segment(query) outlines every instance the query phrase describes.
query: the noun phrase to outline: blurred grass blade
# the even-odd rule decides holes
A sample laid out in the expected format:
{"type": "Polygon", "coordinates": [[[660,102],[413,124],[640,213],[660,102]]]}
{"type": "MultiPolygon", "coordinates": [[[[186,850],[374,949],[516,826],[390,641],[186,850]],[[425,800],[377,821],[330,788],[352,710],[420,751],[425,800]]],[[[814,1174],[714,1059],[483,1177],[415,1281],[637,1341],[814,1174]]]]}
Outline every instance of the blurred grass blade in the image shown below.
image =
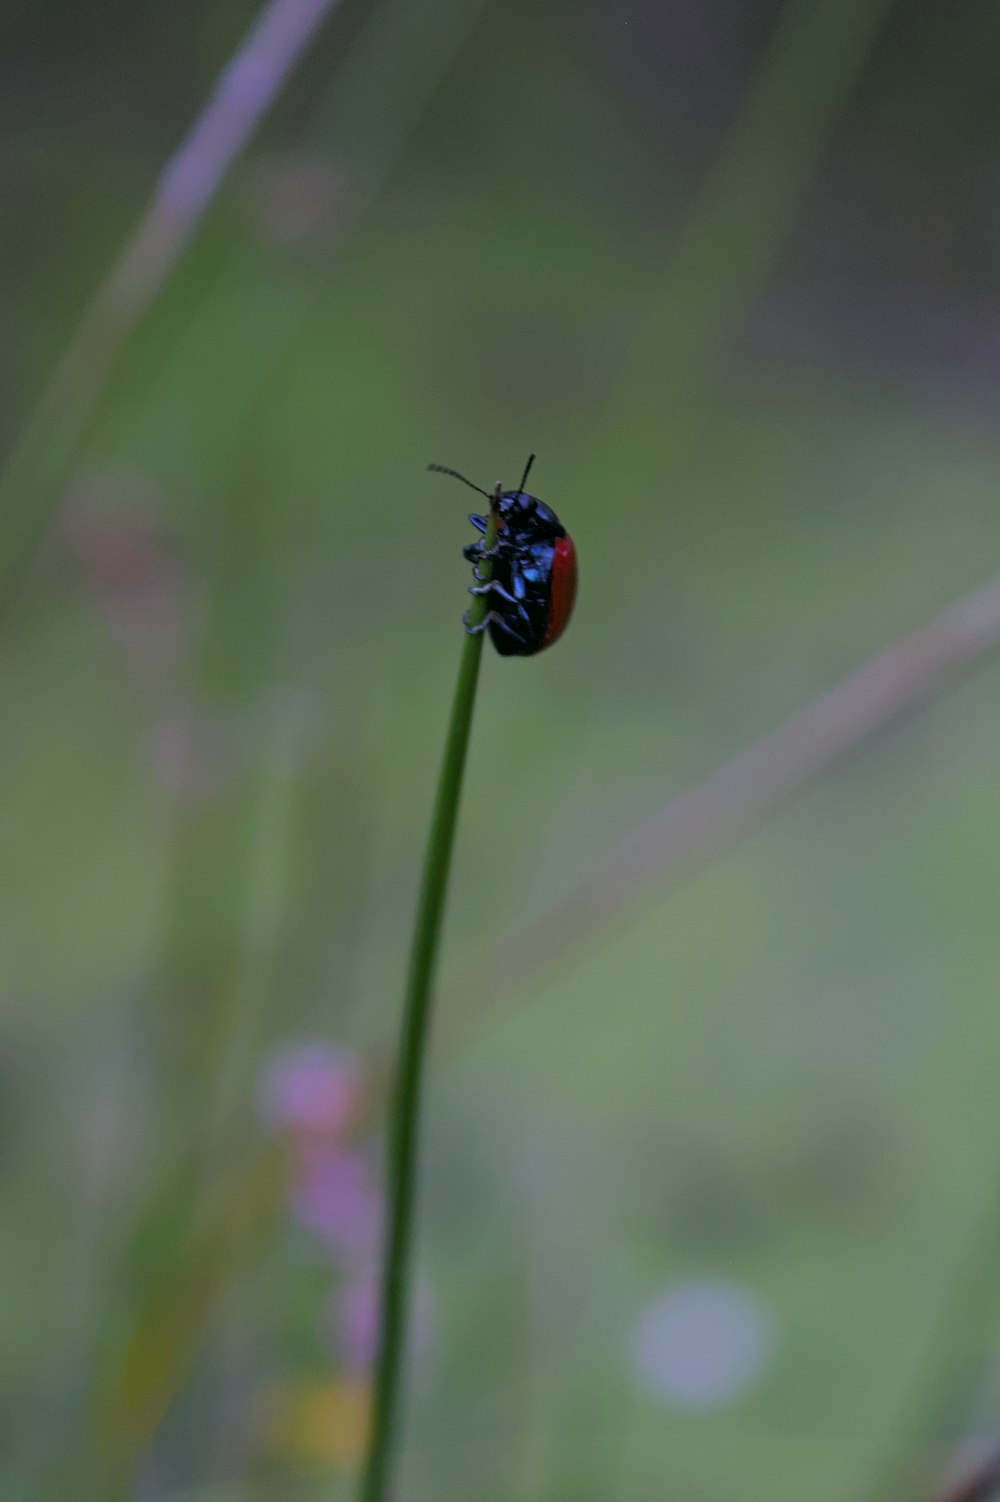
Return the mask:
{"type": "Polygon", "coordinates": [[[700,192],[670,261],[668,293],[642,334],[641,355],[653,379],[667,348],[673,359],[699,353],[674,349],[674,293],[687,308],[693,298],[699,313],[689,326],[698,328],[701,357],[717,354],[771,269],[788,236],[811,177],[864,67],[894,0],[840,0],[818,5],[811,0],[793,0],[781,13],[768,49],[755,73],[732,133],[700,192]]]}
{"type": "Polygon", "coordinates": [[[70,476],[89,423],[98,406],[116,362],[196,232],[225,177],[247,145],[295,65],[338,0],[268,0],[246,38],[229,61],[205,107],[159,177],[150,203],[89,307],[78,330],[0,473],[0,511],[4,518],[0,573],[0,611],[7,603],[23,567],[43,533],[49,516],[70,476]]]}
{"type": "Polygon", "coordinates": [[[117,1371],[98,1415],[97,1430],[101,1448],[117,1463],[131,1465],[149,1442],[179,1381],[188,1369],[199,1346],[202,1331],[238,1272],[254,1260],[270,1237],[285,1196],[284,1149],[281,1145],[261,1154],[210,1197],[193,1232],[187,1256],[167,1272],[163,1285],[151,1290],[126,1341],[117,1371]]]}
{"type": "Polygon", "coordinates": [[[705,441],[710,408],[704,403],[705,386],[774,267],[814,173],[862,72],[894,0],[836,0],[820,5],[811,0],[793,0],[782,11],[720,155],[701,188],[676,243],[666,256],[662,294],[649,305],[624,370],[611,420],[622,436],[605,448],[610,453],[630,452],[629,477],[634,490],[649,482],[663,482],[664,466],[676,469],[690,451],[705,441]],[[664,398],[683,404],[683,415],[673,424],[680,445],[665,456],[628,436],[663,421],[664,398]]]}
{"type": "Polygon", "coordinates": [[[275,1146],[231,1170],[229,1178],[207,1197],[182,1257],[150,1282],[113,1337],[106,1332],[106,1359],[93,1374],[89,1403],[91,1424],[84,1442],[58,1461],[33,1494],[41,1502],[59,1502],[66,1497],[114,1502],[132,1495],[135,1470],[177,1388],[187,1375],[202,1342],[206,1325],[216,1316],[235,1279],[257,1260],[270,1238],[286,1192],[284,1147],[275,1146]]]}

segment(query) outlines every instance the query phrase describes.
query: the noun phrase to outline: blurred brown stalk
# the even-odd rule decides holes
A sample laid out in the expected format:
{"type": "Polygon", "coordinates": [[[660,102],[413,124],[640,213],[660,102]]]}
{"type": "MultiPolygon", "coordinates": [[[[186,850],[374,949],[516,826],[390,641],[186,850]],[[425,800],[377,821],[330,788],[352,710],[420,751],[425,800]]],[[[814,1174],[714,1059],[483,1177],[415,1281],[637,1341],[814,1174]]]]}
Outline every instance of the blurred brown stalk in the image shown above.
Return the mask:
{"type": "Polygon", "coordinates": [[[300,56],[338,0],[268,0],[245,39],[228,62],[202,112],[161,173],[147,209],[90,304],[77,331],[23,429],[0,474],[0,505],[7,519],[6,551],[0,559],[0,605],[5,604],[22,578],[25,567],[70,476],[90,420],[97,409],[116,363],[202,222],[227,173],[248,144],[300,56]]]}
{"type": "Polygon", "coordinates": [[[1000,1494],[1000,1448],[994,1448],[964,1472],[958,1480],[933,1495],[932,1502],[986,1502],[1000,1494]]]}
{"type": "Polygon", "coordinates": [[[460,1048],[470,1030],[484,1023],[483,1009],[503,995],[526,990],[572,950],[593,941],[635,899],[655,882],[658,897],[665,896],[740,837],[762,816],[904,710],[945,687],[948,677],[1000,642],[1000,580],[998,576],[944,608],[933,620],[880,650],[863,665],[692,788],[666,802],[657,812],[623,837],[571,893],[527,925],[501,939],[486,958],[479,956],[454,984],[455,1003],[443,1017],[437,1043],[447,1050],[460,1048]],[[471,1013],[466,1002],[471,994],[479,998],[480,1007],[471,1013]]]}

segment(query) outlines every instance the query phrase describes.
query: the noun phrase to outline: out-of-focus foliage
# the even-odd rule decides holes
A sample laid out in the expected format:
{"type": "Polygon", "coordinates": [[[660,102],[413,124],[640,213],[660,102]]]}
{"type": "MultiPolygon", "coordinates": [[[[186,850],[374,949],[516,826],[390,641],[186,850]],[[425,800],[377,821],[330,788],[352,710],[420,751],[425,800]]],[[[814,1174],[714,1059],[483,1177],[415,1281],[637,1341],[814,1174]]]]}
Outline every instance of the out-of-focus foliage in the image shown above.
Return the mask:
{"type": "MultiPolygon", "coordinates": [[[[378,1195],[378,1086],[308,1159],[328,1198],[311,1202],[294,1132],[287,1194],[274,1224],[271,1183],[246,1200],[276,1122],[260,1110],[261,1082],[302,1038],[375,1062],[394,1033],[416,875],[463,612],[466,495],[425,463],[511,484],[534,449],[534,486],[574,532],[582,586],[572,631],[539,661],[486,661],[449,923],[446,970],[561,895],[614,838],[882,645],[994,570],[1000,557],[998,40],[992,6],[895,5],[871,33],[857,4],[827,5],[828,30],[802,31],[800,8],[733,0],[526,5],[426,2],[414,21],[387,0],[344,0],[117,370],[75,471],[0,627],[0,950],[3,1214],[0,1223],[0,1494],[53,1496],[51,1473],[91,1450],[129,1336],[182,1304],[141,1353],[176,1369],[137,1495],[208,1502],[347,1496],[366,1405],[356,1343],[366,1250],[337,1237],[329,1195],[378,1195]],[[779,98],[762,95],[785,45],[802,47],[779,98]],[[829,131],[814,126],[832,72],[844,88],[829,131]]],[[[1000,1421],[989,1369],[1000,1327],[991,1208],[997,1196],[999,669],[992,663],[847,759],[666,903],[653,888],[607,932],[582,935],[544,984],[512,996],[432,1073],[423,1176],[424,1341],[417,1341],[401,1497],[449,1502],[652,1502],[665,1496],[753,1502],[854,1502],[886,1465],[1000,1421]]],[[[9,0],[0,19],[0,435],[11,445],[88,298],[256,9],[250,0],[146,6],[9,0]]]]}

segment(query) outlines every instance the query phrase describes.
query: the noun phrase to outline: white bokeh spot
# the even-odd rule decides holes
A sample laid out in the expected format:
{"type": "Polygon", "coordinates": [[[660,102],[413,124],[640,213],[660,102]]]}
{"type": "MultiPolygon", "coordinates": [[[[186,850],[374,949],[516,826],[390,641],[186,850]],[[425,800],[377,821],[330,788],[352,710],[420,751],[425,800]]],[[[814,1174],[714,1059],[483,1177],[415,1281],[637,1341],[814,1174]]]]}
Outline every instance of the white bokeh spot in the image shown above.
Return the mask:
{"type": "Polygon", "coordinates": [[[630,1345],[633,1372],[638,1385],[649,1395],[678,1406],[708,1408],[721,1406],[738,1398],[763,1371],[774,1345],[773,1323],[767,1308],[755,1295],[740,1285],[720,1280],[694,1279],[679,1283],[647,1304],[635,1322],[630,1345]]]}

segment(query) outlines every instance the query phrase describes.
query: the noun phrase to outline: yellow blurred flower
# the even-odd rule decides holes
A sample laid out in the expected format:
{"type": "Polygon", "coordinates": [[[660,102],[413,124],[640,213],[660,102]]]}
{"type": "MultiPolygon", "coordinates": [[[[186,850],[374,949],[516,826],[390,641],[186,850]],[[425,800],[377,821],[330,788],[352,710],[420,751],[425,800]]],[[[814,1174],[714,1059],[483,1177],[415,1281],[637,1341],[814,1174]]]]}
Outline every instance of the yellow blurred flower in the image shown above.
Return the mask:
{"type": "Polygon", "coordinates": [[[264,1427],[269,1449],[287,1459],[308,1463],[332,1463],[344,1470],[354,1469],[363,1457],[368,1433],[370,1406],[370,1391],[367,1381],[348,1377],[290,1385],[273,1389],[264,1396],[264,1427]]]}

